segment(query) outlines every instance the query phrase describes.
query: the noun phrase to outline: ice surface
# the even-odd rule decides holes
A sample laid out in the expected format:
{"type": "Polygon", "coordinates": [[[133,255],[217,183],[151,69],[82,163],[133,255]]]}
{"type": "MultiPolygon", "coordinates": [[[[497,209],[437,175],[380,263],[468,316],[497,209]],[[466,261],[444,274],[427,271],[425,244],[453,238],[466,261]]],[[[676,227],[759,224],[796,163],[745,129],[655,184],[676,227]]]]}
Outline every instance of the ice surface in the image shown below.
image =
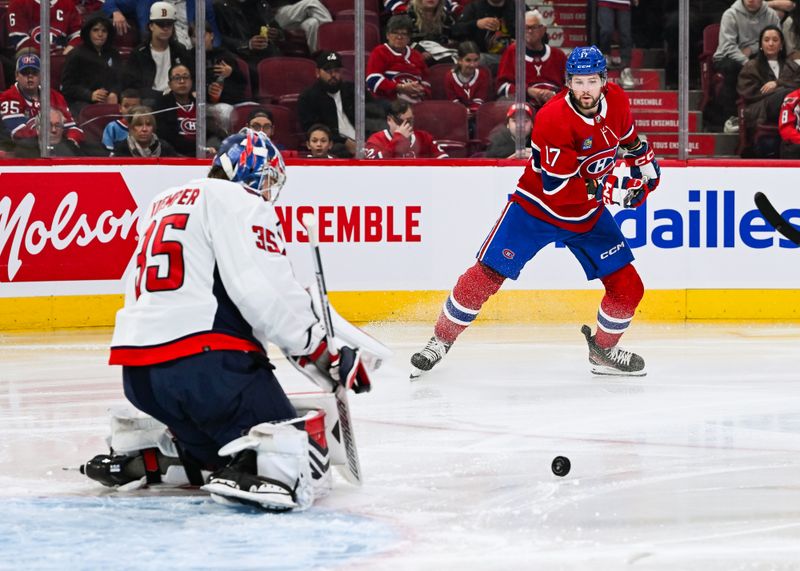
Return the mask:
{"type": "MultiPolygon", "coordinates": [[[[707,570],[800,569],[800,327],[793,325],[634,325],[623,344],[646,357],[649,375],[634,379],[597,378],[588,373],[587,352],[578,324],[567,326],[472,326],[437,368],[413,384],[408,382],[408,357],[428,340],[431,327],[388,325],[367,328],[396,352],[375,377],[373,393],[350,396],[365,482],[359,489],[338,479],[333,494],[305,513],[273,515],[218,506],[203,496],[140,492],[135,496],[113,493],[63,466],[75,466],[104,451],[108,408],[124,404],[118,370],[106,365],[109,331],[0,335],[0,568],[5,568],[324,569],[608,569],[707,570]],[[573,469],[564,479],[552,475],[549,464],[556,455],[569,456],[573,469]]],[[[282,359],[276,359],[278,374],[290,391],[309,388],[282,359]]]]}

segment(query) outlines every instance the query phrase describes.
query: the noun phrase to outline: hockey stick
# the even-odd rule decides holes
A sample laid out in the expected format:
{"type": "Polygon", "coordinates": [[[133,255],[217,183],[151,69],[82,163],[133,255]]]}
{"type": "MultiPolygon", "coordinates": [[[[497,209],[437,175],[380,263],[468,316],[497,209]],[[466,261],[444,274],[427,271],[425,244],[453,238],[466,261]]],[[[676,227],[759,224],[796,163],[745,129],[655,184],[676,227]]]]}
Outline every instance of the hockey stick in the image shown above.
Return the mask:
{"type": "Polygon", "coordinates": [[[766,196],[761,192],[757,192],[754,197],[755,204],[760,212],[769,223],[781,234],[796,245],[800,245],[800,231],[783,217],[774,207],[766,196]]]}
{"type": "MultiPolygon", "coordinates": [[[[360,465],[351,418],[347,393],[347,388],[340,383],[336,383],[332,390],[335,397],[347,460],[347,465],[336,467],[349,482],[358,485],[362,484],[360,465]]],[[[314,214],[305,214],[302,220],[308,234],[314,265],[316,281],[319,292],[323,321],[325,327],[328,347],[331,356],[335,356],[339,353],[334,341],[335,337],[333,328],[330,308],[322,265],[319,243],[317,222],[314,214]]]]}

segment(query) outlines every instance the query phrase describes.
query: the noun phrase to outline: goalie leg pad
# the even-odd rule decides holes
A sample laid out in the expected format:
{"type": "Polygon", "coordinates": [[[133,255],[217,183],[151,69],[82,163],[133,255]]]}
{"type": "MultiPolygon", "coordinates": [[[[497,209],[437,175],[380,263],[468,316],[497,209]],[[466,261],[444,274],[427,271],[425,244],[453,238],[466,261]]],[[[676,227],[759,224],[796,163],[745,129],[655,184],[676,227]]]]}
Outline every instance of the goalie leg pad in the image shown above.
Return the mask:
{"type": "Polygon", "coordinates": [[[248,434],[228,443],[219,450],[219,456],[235,455],[233,461],[227,466],[211,475],[208,482],[202,489],[209,492],[217,500],[226,500],[260,506],[269,511],[305,510],[313,504],[315,494],[309,454],[309,436],[304,427],[304,422],[313,421],[319,416],[319,411],[312,411],[302,417],[276,423],[262,423],[251,428],[248,434]]]}

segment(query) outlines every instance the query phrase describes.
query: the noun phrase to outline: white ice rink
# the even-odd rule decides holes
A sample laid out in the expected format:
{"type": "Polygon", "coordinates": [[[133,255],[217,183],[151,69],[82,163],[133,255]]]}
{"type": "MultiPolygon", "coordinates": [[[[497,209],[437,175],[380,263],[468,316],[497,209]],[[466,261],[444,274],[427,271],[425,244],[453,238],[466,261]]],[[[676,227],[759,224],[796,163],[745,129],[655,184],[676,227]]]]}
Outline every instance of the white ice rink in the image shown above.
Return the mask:
{"type": "MultiPolygon", "coordinates": [[[[216,505],[203,495],[174,496],[157,492],[115,493],[62,466],[77,466],[105,449],[108,407],[124,403],[118,369],[106,365],[109,331],[0,334],[0,569],[121,569],[574,570],[634,569],[723,571],[800,569],[800,325],[633,325],[623,344],[646,357],[649,375],[640,379],[594,378],[588,371],[586,347],[577,323],[569,326],[474,326],[462,336],[440,368],[412,385],[408,380],[408,356],[430,336],[430,326],[374,326],[366,329],[391,347],[396,356],[375,375],[373,393],[350,397],[366,485],[357,489],[338,479],[335,492],[306,513],[274,515],[216,505]],[[557,454],[570,457],[573,470],[563,479],[551,474],[550,463],[557,454]]],[[[278,376],[287,379],[288,390],[307,389],[278,358],[278,376]]]]}

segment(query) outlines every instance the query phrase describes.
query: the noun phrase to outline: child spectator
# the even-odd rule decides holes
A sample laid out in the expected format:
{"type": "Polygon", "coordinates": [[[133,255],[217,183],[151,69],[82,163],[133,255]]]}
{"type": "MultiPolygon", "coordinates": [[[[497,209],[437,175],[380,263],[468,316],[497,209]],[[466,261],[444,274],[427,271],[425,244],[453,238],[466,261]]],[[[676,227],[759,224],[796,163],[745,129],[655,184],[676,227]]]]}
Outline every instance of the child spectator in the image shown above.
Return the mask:
{"type": "MultiPolygon", "coordinates": [[[[540,108],[565,86],[566,56],[560,49],[550,47],[546,42],[546,28],[541,22],[542,16],[536,9],[525,14],[525,44],[526,93],[527,101],[536,108],[540,108]]],[[[516,89],[516,41],[503,54],[498,71],[497,84],[497,97],[513,97],[516,89]]]]}
{"type": "Polygon", "coordinates": [[[468,110],[471,118],[480,106],[490,98],[491,80],[488,72],[480,67],[480,53],[477,44],[471,41],[459,43],[457,62],[452,71],[445,76],[445,93],[447,98],[464,105],[468,110]]]}
{"type": "MultiPolygon", "coordinates": [[[[490,142],[485,153],[485,157],[492,158],[516,158],[517,124],[516,118],[518,106],[513,104],[507,109],[505,126],[496,128],[490,137],[490,142]]],[[[524,107],[525,114],[523,116],[523,135],[524,139],[523,150],[523,158],[530,158],[531,154],[531,135],[533,120],[533,112],[530,106],[526,104],[524,107]]]]}
{"type": "Polygon", "coordinates": [[[387,112],[386,120],[388,129],[375,133],[365,142],[365,158],[374,159],[401,158],[448,158],[447,154],[439,145],[434,142],[431,134],[426,131],[414,129],[414,116],[412,106],[406,101],[397,99],[391,103],[387,112]]]}
{"type": "Polygon", "coordinates": [[[307,131],[306,146],[309,151],[305,158],[326,159],[337,158],[330,154],[333,146],[331,135],[331,131],[326,125],[320,124],[315,124],[307,131]]]}
{"type": "Polygon", "coordinates": [[[73,50],[66,58],[62,76],[62,91],[68,102],[72,113],[77,116],[85,105],[97,103],[117,104],[120,87],[121,58],[116,49],[112,47],[115,31],[111,22],[101,14],[90,16],[83,26],[80,35],[82,43],[73,50]]]}
{"type": "Polygon", "coordinates": [[[398,98],[411,102],[418,102],[431,96],[430,85],[427,81],[427,66],[419,52],[411,49],[409,45],[413,24],[407,16],[391,16],[387,24],[386,31],[387,41],[371,51],[366,68],[366,83],[370,92],[380,98],[392,100],[398,98]]]}
{"type": "Polygon", "coordinates": [[[178,156],[173,147],[166,141],[160,140],[156,133],[157,124],[152,110],[147,106],[132,108],[129,134],[125,140],[118,142],[110,156],[117,157],[139,157],[143,158],[174,157],[178,156]]]}
{"type": "Polygon", "coordinates": [[[136,107],[141,106],[141,98],[137,90],[132,89],[128,89],[121,92],[119,106],[120,118],[107,124],[102,135],[102,145],[109,151],[113,151],[116,144],[127,139],[129,131],[129,120],[132,110],[136,107]]]}

